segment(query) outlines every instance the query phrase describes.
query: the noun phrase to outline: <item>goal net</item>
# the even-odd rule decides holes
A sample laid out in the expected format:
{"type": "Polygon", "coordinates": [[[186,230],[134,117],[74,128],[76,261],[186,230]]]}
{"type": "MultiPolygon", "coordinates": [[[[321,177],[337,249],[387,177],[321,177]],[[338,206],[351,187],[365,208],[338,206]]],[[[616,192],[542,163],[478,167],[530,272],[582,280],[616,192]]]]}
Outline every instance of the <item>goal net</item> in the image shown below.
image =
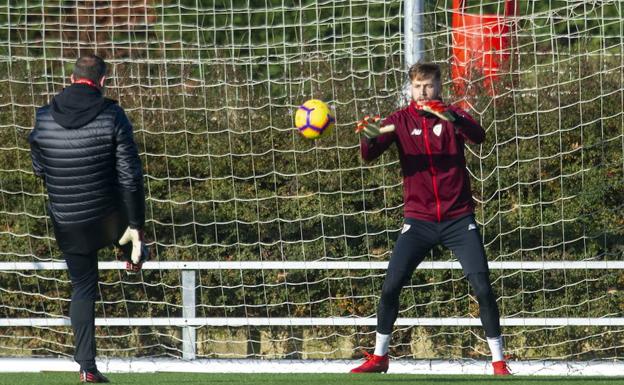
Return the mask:
{"type": "MultiPolygon", "coordinates": [[[[103,357],[354,359],[374,346],[376,311],[386,266],[402,224],[402,184],[396,148],[371,164],[361,161],[354,123],[368,113],[386,115],[403,105],[406,76],[404,1],[173,0],[51,1],[20,0],[0,5],[0,336],[0,355],[27,357],[72,356],[73,340],[69,324],[70,282],[47,215],[45,185],[32,174],[27,137],[33,126],[35,109],[67,85],[76,56],[96,52],[111,64],[106,94],[120,102],[132,121],[144,166],[147,215],[146,231],[154,256],[139,278],[127,278],[111,248],[100,251],[100,300],[96,303],[98,354],[103,357]],[[295,108],[309,98],[323,99],[335,108],[337,124],[331,137],[308,142],[292,128],[295,108]]],[[[507,352],[520,359],[621,360],[624,346],[624,320],[622,316],[624,213],[624,9],[621,1],[516,1],[515,13],[505,14],[505,1],[467,1],[457,10],[451,0],[425,1],[423,13],[410,16],[423,22],[414,38],[423,45],[422,58],[442,64],[446,100],[461,103],[488,131],[484,145],[466,147],[466,158],[493,284],[501,311],[507,352]],[[451,81],[452,66],[457,64],[458,31],[452,13],[505,16],[508,40],[494,55],[502,56],[495,75],[479,72],[479,62],[451,81]]],[[[478,317],[478,305],[452,253],[436,247],[402,291],[400,312],[389,351],[394,358],[486,359],[488,352],[478,317]]]]}

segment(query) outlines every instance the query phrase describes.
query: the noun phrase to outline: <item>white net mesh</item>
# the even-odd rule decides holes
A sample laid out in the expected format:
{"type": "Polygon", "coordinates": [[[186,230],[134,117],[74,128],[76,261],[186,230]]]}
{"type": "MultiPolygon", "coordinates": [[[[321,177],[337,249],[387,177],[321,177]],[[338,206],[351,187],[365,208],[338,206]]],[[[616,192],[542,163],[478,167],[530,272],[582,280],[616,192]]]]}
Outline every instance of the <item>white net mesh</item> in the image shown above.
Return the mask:
{"type": "MultiPolygon", "coordinates": [[[[102,269],[97,313],[99,354],[106,356],[183,357],[185,332],[195,331],[195,357],[231,357],[346,358],[374,345],[374,317],[385,269],[354,269],[345,263],[387,261],[402,221],[401,178],[395,149],[371,165],[362,163],[352,125],[367,112],[387,114],[400,106],[405,75],[402,1],[208,1],[198,0],[22,1],[0,4],[0,222],[0,320],[0,354],[26,356],[72,355],[71,329],[46,322],[68,315],[70,286],[64,269],[10,268],[9,262],[61,262],[45,207],[45,189],[31,171],[27,136],[33,126],[34,110],[66,85],[76,55],[95,52],[105,57],[111,68],[107,93],[124,107],[133,123],[144,166],[148,216],[147,229],[157,261],[220,262],[217,266],[196,268],[191,281],[195,303],[184,303],[182,270],[155,263],[134,281],[117,269],[102,269]],[[294,108],[310,97],[323,99],[335,106],[337,126],[331,137],[315,142],[306,141],[292,128],[294,108]],[[355,318],[351,326],[336,321],[309,321],[313,326],[299,326],[298,319],[355,318]],[[289,267],[291,262],[345,262],[320,268],[289,267]],[[182,329],[181,317],[195,318],[194,326],[182,329]],[[270,267],[235,262],[279,262],[270,267]]],[[[621,269],[570,268],[570,261],[622,261],[624,144],[624,37],[623,7],[620,1],[518,1],[516,17],[509,15],[510,37],[498,80],[490,83],[475,67],[463,75],[470,85],[464,101],[487,130],[487,142],[465,150],[488,258],[496,262],[562,262],[550,268],[492,269],[492,279],[505,322],[535,319],[543,321],[504,328],[509,351],[521,358],[618,359],[622,357],[621,293],[624,276],[621,269]],[[571,319],[614,319],[613,326],[565,326],[571,319]]],[[[402,294],[400,317],[390,350],[394,357],[482,358],[488,352],[478,322],[478,308],[460,269],[419,269],[402,294]],[[407,318],[432,319],[428,326],[413,326],[407,318]]],[[[447,100],[459,101],[450,80],[452,49],[460,44],[452,32],[452,1],[425,2],[424,25],[425,58],[444,65],[447,100]]],[[[503,15],[504,1],[467,1],[465,13],[503,15]]],[[[447,251],[436,248],[426,262],[452,261],[447,251]]],[[[113,260],[113,251],[103,250],[99,260],[113,260]]]]}

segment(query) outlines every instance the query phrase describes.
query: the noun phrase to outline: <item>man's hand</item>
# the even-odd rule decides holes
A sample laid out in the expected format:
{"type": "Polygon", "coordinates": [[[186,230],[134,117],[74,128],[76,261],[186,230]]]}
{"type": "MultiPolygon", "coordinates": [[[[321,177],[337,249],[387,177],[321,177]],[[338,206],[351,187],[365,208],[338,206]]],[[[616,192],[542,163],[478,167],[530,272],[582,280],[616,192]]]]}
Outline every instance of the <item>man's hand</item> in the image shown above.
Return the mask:
{"type": "Polygon", "coordinates": [[[149,250],[145,244],[143,232],[142,230],[132,228],[128,227],[122,236],[119,240],[119,245],[124,245],[128,243],[128,242],[132,242],[131,260],[133,264],[138,265],[149,258],[149,250]]]}
{"type": "Polygon", "coordinates": [[[375,138],[382,134],[392,132],[396,129],[394,125],[389,125],[382,127],[379,126],[379,122],[381,119],[379,115],[372,117],[367,115],[363,119],[358,121],[356,126],[355,133],[362,133],[366,138],[371,139],[375,138]]]}
{"type": "Polygon", "coordinates": [[[448,109],[448,106],[439,100],[431,100],[429,101],[425,101],[417,102],[417,108],[426,112],[434,115],[441,119],[446,121],[453,122],[457,119],[457,115],[452,111],[448,109]]]}

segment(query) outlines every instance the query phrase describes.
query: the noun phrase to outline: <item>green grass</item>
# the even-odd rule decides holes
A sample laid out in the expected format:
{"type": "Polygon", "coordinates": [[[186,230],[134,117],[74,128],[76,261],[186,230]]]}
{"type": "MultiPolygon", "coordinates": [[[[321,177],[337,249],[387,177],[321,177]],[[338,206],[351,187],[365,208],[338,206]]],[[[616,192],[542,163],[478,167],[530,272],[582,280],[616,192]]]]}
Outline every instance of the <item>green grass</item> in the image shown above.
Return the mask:
{"type": "MultiPolygon", "coordinates": [[[[239,384],[278,385],[347,385],[351,384],[366,385],[371,384],[400,385],[404,384],[415,385],[470,385],[500,383],[519,385],[523,384],[532,385],[609,385],[624,384],[624,377],[519,377],[496,378],[491,376],[438,376],[378,374],[362,375],[336,374],[218,374],[192,373],[159,373],[137,374],[113,374],[107,375],[113,384],[144,385],[158,385],[162,384],[181,385],[195,385],[220,384],[235,385],[239,384]]],[[[77,373],[57,372],[45,373],[0,373],[0,385],[42,385],[71,384],[79,382],[77,373]]]]}

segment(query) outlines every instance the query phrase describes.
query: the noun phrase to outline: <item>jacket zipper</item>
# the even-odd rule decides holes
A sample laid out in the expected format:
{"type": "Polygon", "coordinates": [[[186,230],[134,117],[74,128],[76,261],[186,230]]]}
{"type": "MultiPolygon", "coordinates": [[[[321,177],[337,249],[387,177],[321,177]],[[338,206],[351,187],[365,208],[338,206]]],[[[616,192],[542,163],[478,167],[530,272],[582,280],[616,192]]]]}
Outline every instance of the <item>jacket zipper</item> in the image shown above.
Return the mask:
{"type": "Polygon", "coordinates": [[[432,154],[429,141],[428,128],[426,124],[426,120],[423,116],[422,121],[422,127],[424,134],[426,151],[429,159],[429,167],[432,177],[432,181],[434,194],[436,205],[436,213],[438,222],[441,222],[441,208],[436,175],[437,175],[436,171],[434,167],[432,154]]]}

